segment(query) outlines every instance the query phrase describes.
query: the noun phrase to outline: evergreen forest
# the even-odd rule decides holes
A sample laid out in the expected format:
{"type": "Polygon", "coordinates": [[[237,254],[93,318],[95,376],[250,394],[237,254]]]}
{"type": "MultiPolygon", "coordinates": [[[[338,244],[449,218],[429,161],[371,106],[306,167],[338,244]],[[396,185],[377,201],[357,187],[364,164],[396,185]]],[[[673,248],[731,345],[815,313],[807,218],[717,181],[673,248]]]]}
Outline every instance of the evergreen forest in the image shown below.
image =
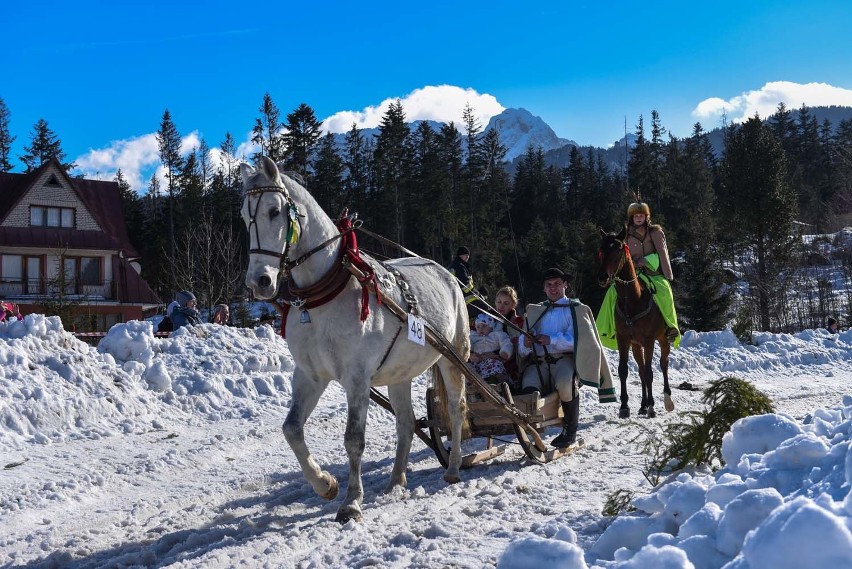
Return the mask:
{"type": "MultiPolygon", "coordinates": [[[[567,167],[549,165],[541,148],[532,148],[510,165],[497,131],[484,129],[468,106],[460,124],[409,123],[401,101],[391,105],[383,116],[376,135],[367,136],[354,125],[344,138],[323,132],[311,106],[304,104],[284,115],[266,93],[251,134],[259,153],[274,159],[283,170],[297,173],[326,212],[335,219],[344,209],[358,212],[364,227],[446,267],[461,244],[469,248],[475,283],[491,302],[498,287],[509,283],[519,290],[523,304],[543,299],[539,274],[555,265],[574,275],[569,293],[597,310],[605,292],[597,283],[596,253],[600,241],[599,228],[616,232],[626,220],[626,208],[638,196],[650,206],[652,221],[664,227],[675,274],[673,285],[682,329],[719,330],[731,324],[742,338],[753,330],[790,331],[821,326],[827,314],[838,315],[845,328],[852,305],[852,277],[852,248],[836,249],[829,256],[819,255],[803,234],[829,234],[852,222],[852,119],[818,122],[808,107],[792,111],[781,104],[772,116],[724,126],[722,152],[715,151],[704,128],[696,122],[690,137],[679,139],[668,133],[657,111],[636,118],[635,139],[620,168],[606,162],[600,149],[571,146],[567,167]]],[[[143,194],[132,190],[120,170],[115,178],[121,188],[130,237],[141,256],[144,278],[165,301],[180,289],[194,290],[203,306],[244,299],[243,273],[246,265],[247,234],[240,215],[241,187],[235,141],[229,133],[213,150],[203,141],[189,153],[181,152],[181,137],[167,109],[156,131],[164,178],[152,177],[143,194]]],[[[69,168],[57,135],[40,119],[21,158],[28,171],[54,155],[69,168]]],[[[11,170],[8,111],[0,98],[0,171],[11,170]]],[[[362,249],[380,258],[398,256],[399,252],[359,234],[362,249]]]]}

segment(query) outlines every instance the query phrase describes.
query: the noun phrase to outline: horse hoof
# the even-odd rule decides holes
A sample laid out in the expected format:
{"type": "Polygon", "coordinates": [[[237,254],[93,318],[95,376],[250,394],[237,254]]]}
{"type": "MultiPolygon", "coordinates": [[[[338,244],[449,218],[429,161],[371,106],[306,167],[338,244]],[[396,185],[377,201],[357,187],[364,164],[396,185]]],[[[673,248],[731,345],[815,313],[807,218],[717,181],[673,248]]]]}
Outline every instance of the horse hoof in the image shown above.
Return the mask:
{"type": "Polygon", "coordinates": [[[363,521],[362,513],[358,507],[354,506],[343,506],[338,511],[336,517],[336,521],[342,524],[344,524],[350,521],[354,521],[359,523],[363,521]]]}
{"type": "Polygon", "coordinates": [[[647,415],[648,411],[649,410],[645,407],[640,407],[638,414],[639,416],[643,416],[647,415]]]}
{"type": "Polygon", "coordinates": [[[339,490],[339,485],[337,479],[333,476],[328,474],[329,487],[325,494],[320,494],[321,498],[327,500],[331,500],[337,497],[339,490]]]}
{"type": "Polygon", "coordinates": [[[619,418],[622,419],[626,419],[630,417],[630,409],[626,407],[619,409],[619,418]]]}
{"type": "Polygon", "coordinates": [[[656,417],[656,413],[653,407],[649,407],[647,410],[647,418],[654,418],[656,417]]]}
{"type": "Polygon", "coordinates": [[[461,480],[460,476],[457,474],[455,475],[445,474],[443,478],[447,483],[451,484],[455,484],[460,482],[461,480]]]}
{"type": "Polygon", "coordinates": [[[674,410],[675,406],[672,399],[671,399],[670,395],[665,395],[664,400],[664,405],[667,412],[670,412],[674,410]]]}

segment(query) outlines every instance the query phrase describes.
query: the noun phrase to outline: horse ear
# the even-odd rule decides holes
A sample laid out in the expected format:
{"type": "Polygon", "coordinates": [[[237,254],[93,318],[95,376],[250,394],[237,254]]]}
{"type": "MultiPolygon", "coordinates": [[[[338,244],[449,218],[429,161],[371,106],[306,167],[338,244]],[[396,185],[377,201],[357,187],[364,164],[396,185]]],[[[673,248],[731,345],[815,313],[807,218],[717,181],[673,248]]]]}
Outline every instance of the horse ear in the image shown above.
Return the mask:
{"type": "Polygon", "coordinates": [[[275,182],[280,182],[280,175],[279,170],[275,162],[266,156],[260,156],[260,162],[259,167],[264,173],[270,181],[275,182]]]}
{"type": "Polygon", "coordinates": [[[623,225],[621,230],[617,236],[617,237],[620,241],[624,241],[626,237],[627,229],[627,225],[623,225]]]}
{"type": "Polygon", "coordinates": [[[242,161],[239,165],[240,172],[243,185],[247,185],[251,176],[254,172],[254,168],[253,168],[248,164],[242,161]]]}

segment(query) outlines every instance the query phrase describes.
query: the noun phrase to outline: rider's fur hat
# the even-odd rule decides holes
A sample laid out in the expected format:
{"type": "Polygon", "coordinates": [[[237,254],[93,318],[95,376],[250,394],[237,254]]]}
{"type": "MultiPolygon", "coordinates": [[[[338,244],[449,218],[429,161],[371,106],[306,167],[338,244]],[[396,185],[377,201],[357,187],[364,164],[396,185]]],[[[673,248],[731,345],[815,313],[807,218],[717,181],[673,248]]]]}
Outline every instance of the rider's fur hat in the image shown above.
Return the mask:
{"type": "Polygon", "coordinates": [[[643,214],[647,216],[645,217],[650,217],[650,209],[647,203],[641,202],[635,202],[630,204],[628,208],[627,213],[628,218],[632,218],[633,215],[638,214],[643,214]]]}
{"type": "Polygon", "coordinates": [[[553,267],[548,269],[543,273],[542,280],[543,282],[554,278],[560,278],[566,282],[570,281],[573,277],[568,274],[563,272],[559,267],[553,267]]]}
{"type": "Polygon", "coordinates": [[[460,246],[456,252],[456,256],[469,255],[470,255],[470,251],[467,247],[463,246],[460,246]]]}

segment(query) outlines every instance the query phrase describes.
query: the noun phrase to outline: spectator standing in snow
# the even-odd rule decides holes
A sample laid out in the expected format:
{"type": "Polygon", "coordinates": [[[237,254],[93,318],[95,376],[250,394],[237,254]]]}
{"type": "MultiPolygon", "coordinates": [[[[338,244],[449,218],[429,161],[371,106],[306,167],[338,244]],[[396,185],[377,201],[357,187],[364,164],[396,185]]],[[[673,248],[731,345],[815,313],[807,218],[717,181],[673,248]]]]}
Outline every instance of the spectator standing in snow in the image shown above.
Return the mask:
{"type": "Polygon", "coordinates": [[[192,292],[184,290],[177,293],[176,300],[179,304],[172,312],[171,317],[175,330],[183,326],[190,325],[197,325],[201,323],[200,315],[196,307],[197,302],[195,296],[192,292]]]}

